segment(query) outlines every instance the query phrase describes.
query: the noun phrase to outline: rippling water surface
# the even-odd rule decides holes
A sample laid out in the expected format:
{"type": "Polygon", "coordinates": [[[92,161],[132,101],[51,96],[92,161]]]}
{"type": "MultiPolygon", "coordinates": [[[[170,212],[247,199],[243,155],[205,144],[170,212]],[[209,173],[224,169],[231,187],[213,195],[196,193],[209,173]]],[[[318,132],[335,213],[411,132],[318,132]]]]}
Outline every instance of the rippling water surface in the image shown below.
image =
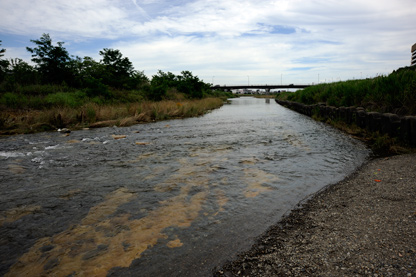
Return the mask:
{"type": "Polygon", "coordinates": [[[263,99],[242,98],[231,100],[231,103],[202,117],[138,125],[127,128],[105,128],[72,132],[68,137],[58,133],[46,133],[0,138],[0,275],[23,276],[57,275],[164,276],[186,276],[209,275],[212,268],[246,248],[262,233],[301,200],[329,184],[337,182],[350,173],[368,157],[369,152],[363,145],[329,127],[286,109],[273,102],[269,104],[263,99]]]}

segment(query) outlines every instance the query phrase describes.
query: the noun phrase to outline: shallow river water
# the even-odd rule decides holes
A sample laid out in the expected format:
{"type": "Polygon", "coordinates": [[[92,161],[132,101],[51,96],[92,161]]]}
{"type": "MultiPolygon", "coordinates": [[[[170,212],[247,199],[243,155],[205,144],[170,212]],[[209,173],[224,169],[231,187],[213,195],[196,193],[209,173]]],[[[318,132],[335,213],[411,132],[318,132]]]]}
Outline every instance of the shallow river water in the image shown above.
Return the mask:
{"type": "Polygon", "coordinates": [[[56,132],[0,138],[0,275],[13,276],[39,276],[46,275],[69,276],[208,276],[213,268],[250,246],[258,236],[302,200],[326,186],[342,179],[357,168],[369,156],[369,151],[360,143],[323,124],[263,99],[240,98],[202,117],[145,124],[124,128],[106,128],[76,131],[67,136],[56,132]]]}

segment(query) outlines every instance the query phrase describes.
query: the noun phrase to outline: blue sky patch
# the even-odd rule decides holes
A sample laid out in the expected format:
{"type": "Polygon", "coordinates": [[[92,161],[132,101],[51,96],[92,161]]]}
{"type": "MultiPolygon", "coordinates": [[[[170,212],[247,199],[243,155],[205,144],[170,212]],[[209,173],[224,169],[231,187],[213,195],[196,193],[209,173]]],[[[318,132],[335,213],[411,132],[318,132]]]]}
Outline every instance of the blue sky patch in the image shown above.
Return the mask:
{"type": "Polygon", "coordinates": [[[296,29],[292,27],[288,26],[280,25],[270,25],[262,23],[258,23],[257,25],[258,25],[260,30],[264,30],[268,33],[273,34],[286,34],[284,35],[296,33],[296,29]]]}
{"type": "Polygon", "coordinates": [[[253,30],[249,32],[243,34],[242,36],[261,36],[267,34],[279,35],[284,35],[295,34],[296,32],[296,28],[288,26],[280,25],[271,25],[263,23],[257,23],[256,25],[256,29],[253,30]]]}
{"type": "Polygon", "coordinates": [[[295,68],[291,68],[288,70],[293,71],[303,71],[312,69],[315,67],[293,67],[295,68]]]}

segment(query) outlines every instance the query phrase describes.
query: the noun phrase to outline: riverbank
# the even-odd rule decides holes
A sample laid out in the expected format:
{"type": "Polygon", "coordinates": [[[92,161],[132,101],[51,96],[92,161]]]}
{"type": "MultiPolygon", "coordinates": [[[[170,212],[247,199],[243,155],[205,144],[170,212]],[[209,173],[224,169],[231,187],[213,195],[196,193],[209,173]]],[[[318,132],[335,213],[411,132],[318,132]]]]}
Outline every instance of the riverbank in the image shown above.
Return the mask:
{"type": "Polygon", "coordinates": [[[408,152],[411,146],[416,146],[416,116],[404,116],[400,117],[397,115],[389,113],[366,112],[363,107],[342,107],[338,108],[321,104],[306,105],[301,103],[276,99],[277,103],[290,109],[331,125],[365,142],[374,152],[396,154],[408,152]]]}
{"type": "Polygon", "coordinates": [[[92,103],[88,103],[78,108],[62,107],[56,107],[48,109],[36,110],[31,109],[27,110],[23,110],[13,109],[5,110],[0,113],[0,135],[8,135],[34,133],[45,131],[51,131],[63,128],[74,130],[85,128],[93,128],[115,126],[123,127],[141,123],[147,123],[162,120],[200,116],[214,109],[221,107],[224,103],[224,99],[211,97],[213,98],[194,99],[188,100],[167,100],[154,102],[150,101],[123,104],[107,105],[100,105],[92,103]]]}
{"type": "Polygon", "coordinates": [[[239,254],[237,259],[224,265],[215,271],[214,276],[350,276],[355,275],[388,276],[416,276],[416,270],[416,181],[416,153],[385,158],[378,158],[370,161],[346,179],[319,192],[272,227],[246,252],[239,254]]]}

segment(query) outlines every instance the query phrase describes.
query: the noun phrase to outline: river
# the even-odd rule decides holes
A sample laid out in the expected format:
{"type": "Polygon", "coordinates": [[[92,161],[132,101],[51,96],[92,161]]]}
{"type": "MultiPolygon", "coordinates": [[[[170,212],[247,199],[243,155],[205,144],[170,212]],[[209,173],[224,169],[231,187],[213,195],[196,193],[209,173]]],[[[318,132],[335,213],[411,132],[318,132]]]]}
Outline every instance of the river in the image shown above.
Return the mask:
{"type": "Polygon", "coordinates": [[[117,127],[74,131],[68,136],[55,132],[13,136],[0,138],[0,275],[13,276],[37,276],[46,275],[69,276],[209,276],[212,269],[251,245],[256,237],[263,233],[299,202],[328,185],[339,181],[351,173],[367,159],[370,152],[363,144],[326,125],[282,107],[272,101],[268,103],[263,99],[245,98],[232,99],[230,103],[201,117],[144,124],[121,128],[117,127]]]}

